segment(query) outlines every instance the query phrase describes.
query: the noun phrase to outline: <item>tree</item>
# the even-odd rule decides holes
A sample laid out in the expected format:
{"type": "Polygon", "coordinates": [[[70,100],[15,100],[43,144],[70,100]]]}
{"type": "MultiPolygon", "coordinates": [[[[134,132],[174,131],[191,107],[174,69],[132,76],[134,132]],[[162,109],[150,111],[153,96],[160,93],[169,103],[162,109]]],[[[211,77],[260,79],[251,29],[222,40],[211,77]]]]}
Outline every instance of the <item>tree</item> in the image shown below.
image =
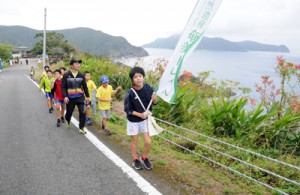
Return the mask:
{"type": "Polygon", "coordinates": [[[6,44],[0,44],[0,58],[4,61],[5,61],[12,58],[11,53],[13,51],[14,47],[12,45],[6,44]]]}
{"type": "MultiPolygon", "coordinates": [[[[51,62],[56,62],[60,60],[69,59],[71,54],[71,53],[75,52],[75,47],[66,40],[65,39],[63,34],[55,32],[48,32],[46,36],[46,52],[48,55],[50,63],[51,62]]],[[[41,40],[37,42],[36,43],[32,50],[33,55],[42,55],[43,53],[43,40],[41,40]]],[[[43,38],[43,33],[37,33],[34,38],[39,38],[39,37],[43,38]]]]}

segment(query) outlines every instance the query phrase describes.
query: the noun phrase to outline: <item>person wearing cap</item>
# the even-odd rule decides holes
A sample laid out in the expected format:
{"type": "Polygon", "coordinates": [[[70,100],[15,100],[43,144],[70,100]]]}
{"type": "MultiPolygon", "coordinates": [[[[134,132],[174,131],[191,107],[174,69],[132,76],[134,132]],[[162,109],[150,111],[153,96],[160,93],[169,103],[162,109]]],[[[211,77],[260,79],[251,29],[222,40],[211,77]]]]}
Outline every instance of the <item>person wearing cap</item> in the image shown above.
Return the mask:
{"type": "Polygon", "coordinates": [[[79,133],[84,134],[86,133],[84,129],[85,123],[85,116],[86,118],[84,104],[85,106],[85,101],[88,102],[90,101],[90,97],[87,86],[84,76],[80,71],[79,73],[80,64],[82,60],[71,59],[70,63],[71,69],[64,74],[62,82],[62,91],[65,103],[67,104],[66,108],[66,113],[65,117],[66,123],[68,128],[70,128],[70,121],[75,107],[76,105],[79,111],[79,133]]]}
{"type": "Polygon", "coordinates": [[[107,135],[111,135],[110,131],[107,128],[107,123],[110,118],[111,110],[110,112],[111,107],[112,95],[113,95],[123,88],[120,86],[118,86],[114,91],[111,85],[109,85],[109,81],[108,77],[104,75],[100,79],[101,85],[98,89],[97,92],[96,97],[98,101],[98,106],[100,111],[100,115],[102,119],[102,128],[107,135]]]}

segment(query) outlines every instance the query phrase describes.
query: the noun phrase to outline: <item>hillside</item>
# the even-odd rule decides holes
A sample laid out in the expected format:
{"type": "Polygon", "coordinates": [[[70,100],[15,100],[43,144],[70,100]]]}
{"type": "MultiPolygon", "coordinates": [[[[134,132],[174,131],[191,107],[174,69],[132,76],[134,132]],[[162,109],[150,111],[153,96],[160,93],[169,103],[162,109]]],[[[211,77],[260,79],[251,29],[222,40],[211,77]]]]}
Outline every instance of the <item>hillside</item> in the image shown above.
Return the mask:
{"type": "MultiPolygon", "coordinates": [[[[108,34],[88,28],[73,28],[75,29],[57,30],[53,30],[56,32],[62,33],[68,41],[80,49],[81,52],[86,52],[97,55],[102,55],[116,57],[127,56],[131,56],[140,57],[149,55],[142,47],[137,47],[130,44],[125,38],[121,37],[112,36],[108,34]]],[[[41,30],[37,30],[21,26],[4,26],[0,25],[0,43],[7,43],[11,44],[15,46],[26,46],[30,48],[34,46],[35,42],[39,40],[33,38],[36,33],[42,32],[41,30]]]]}
{"type": "Polygon", "coordinates": [[[21,26],[6,26],[0,25],[0,43],[7,43],[11,44],[15,46],[25,46],[30,48],[34,45],[37,40],[37,39],[32,38],[34,37],[36,33],[41,32],[33,29],[21,26]]]}
{"type": "MultiPolygon", "coordinates": [[[[280,46],[275,45],[265,44],[252,41],[233,42],[222,38],[213,38],[203,37],[203,38],[200,43],[196,49],[206,50],[219,51],[237,51],[241,52],[254,51],[259,51],[280,52],[290,52],[290,51],[287,46],[283,45],[278,45],[280,46]]],[[[174,35],[167,38],[161,38],[157,39],[153,42],[143,45],[144,48],[159,48],[174,49],[179,39],[179,35],[174,35]]]]}

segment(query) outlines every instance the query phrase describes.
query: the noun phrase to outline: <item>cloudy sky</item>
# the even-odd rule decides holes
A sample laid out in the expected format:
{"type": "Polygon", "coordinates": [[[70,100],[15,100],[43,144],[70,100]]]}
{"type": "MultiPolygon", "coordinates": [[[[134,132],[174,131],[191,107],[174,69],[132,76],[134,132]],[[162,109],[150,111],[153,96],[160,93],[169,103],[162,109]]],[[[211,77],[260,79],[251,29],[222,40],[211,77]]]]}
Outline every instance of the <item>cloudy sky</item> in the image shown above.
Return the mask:
{"type": "MultiPolygon", "coordinates": [[[[112,35],[125,37],[129,42],[135,45],[141,45],[152,41],[160,37],[166,37],[176,33],[181,33],[197,1],[198,0],[88,0],[81,1],[61,0],[9,0],[1,2],[0,9],[0,25],[21,25],[40,30],[43,29],[43,22],[44,8],[47,7],[47,29],[52,30],[80,27],[87,27],[102,31],[112,35]]],[[[275,44],[285,44],[293,51],[300,51],[300,24],[299,20],[300,12],[300,0],[223,0],[221,5],[206,32],[206,36],[213,37],[222,37],[233,41],[252,40],[264,43],[275,44]]]]}

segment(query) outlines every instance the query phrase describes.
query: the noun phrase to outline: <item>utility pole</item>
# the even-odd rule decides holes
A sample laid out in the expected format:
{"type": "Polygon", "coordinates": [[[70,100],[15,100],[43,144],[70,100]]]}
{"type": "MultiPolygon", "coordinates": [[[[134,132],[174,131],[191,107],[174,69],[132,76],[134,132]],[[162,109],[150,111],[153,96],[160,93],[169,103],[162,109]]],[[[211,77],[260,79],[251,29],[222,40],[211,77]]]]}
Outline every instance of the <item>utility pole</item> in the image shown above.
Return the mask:
{"type": "Polygon", "coordinates": [[[45,7],[44,12],[44,28],[43,43],[43,67],[47,66],[46,65],[46,13],[47,9],[45,7]]]}

